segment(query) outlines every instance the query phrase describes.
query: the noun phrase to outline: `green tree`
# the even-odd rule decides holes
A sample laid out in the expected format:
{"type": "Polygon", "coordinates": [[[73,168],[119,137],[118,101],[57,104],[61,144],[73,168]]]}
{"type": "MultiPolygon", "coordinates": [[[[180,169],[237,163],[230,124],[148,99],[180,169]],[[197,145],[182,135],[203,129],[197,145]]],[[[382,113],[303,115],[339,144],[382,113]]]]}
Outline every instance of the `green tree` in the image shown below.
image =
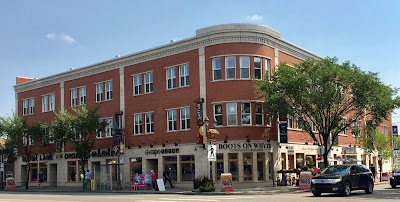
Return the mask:
{"type": "Polygon", "coordinates": [[[351,64],[347,61],[339,65],[337,58],[326,58],[319,60],[306,60],[292,67],[284,63],[278,65],[275,72],[270,81],[266,79],[255,81],[255,87],[256,91],[265,101],[263,105],[268,115],[283,116],[290,115],[297,119],[301,129],[308,133],[314,141],[324,147],[324,164],[328,167],[328,156],[333,144],[337,139],[339,134],[347,129],[354,123],[364,117],[368,117],[373,123],[381,123],[387,116],[394,109],[400,105],[400,97],[393,98],[397,90],[382,83],[379,79],[377,73],[365,72],[361,71],[357,66],[351,64]],[[312,130],[315,126],[316,130],[312,130]]]}
{"type": "Polygon", "coordinates": [[[381,182],[381,177],[383,161],[391,159],[393,156],[393,148],[390,146],[393,140],[394,139],[382,133],[378,133],[376,127],[372,126],[367,126],[364,130],[364,134],[359,134],[357,135],[360,145],[364,150],[367,154],[372,154],[376,152],[378,155],[378,163],[380,170],[380,180],[381,182]]]}
{"type": "Polygon", "coordinates": [[[54,135],[54,139],[56,144],[57,152],[62,152],[62,148],[65,143],[71,143],[76,153],[76,157],[80,160],[81,164],[81,171],[85,172],[85,166],[91,156],[91,152],[95,143],[96,133],[101,131],[106,127],[106,122],[101,120],[97,113],[98,107],[91,109],[86,108],[86,106],[81,106],[83,107],[74,108],[72,112],[65,111],[56,113],[56,119],[52,122],[50,127],[54,135]]]}
{"type": "Polygon", "coordinates": [[[8,156],[11,157],[14,162],[19,155],[26,164],[27,168],[26,173],[27,173],[26,178],[25,189],[29,189],[29,180],[31,169],[31,161],[35,160],[37,157],[34,152],[35,144],[45,146],[45,142],[41,140],[45,138],[46,135],[43,130],[43,123],[38,123],[28,124],[27,119],[29,118],[16,115],[11,116],[13,117],[1,118],[2,134],[7,135],[6,142],[6,147],[9,152],[14,154],[8,156]],[[15,153],[13,152],[18,151],[15,153]]]}

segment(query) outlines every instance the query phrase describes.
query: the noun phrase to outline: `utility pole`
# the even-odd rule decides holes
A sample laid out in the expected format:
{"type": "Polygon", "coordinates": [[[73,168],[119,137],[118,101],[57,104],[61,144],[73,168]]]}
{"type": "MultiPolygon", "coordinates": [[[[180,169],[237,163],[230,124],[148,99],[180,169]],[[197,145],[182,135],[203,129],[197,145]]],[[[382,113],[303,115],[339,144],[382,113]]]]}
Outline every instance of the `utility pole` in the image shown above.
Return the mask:
{"type": "Polygon", "coordinates": [[[123,112],[121,111],[116,113],[115,114],[115,128],[114,145],[115,151],[117,155],[117,185],[116,189],[119,190],[123,189],[122,188],[121,182],[122,180],[121,169],[120,165],[124,162],[121,162],[121,156],[123,153],[123,137],[122,120],[123,112]]]}

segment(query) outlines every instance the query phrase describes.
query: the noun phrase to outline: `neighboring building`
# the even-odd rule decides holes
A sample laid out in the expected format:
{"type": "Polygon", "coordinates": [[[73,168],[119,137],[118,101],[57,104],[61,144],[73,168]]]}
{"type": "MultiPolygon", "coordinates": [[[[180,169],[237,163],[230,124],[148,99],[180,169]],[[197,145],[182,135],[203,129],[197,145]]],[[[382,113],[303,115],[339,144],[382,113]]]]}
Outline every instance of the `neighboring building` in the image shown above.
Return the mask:
{"type": "MultiPolygon", "coordinates": [[[[299,129],[294,119],[289,117],[288,144],[279,144],[277,136],[277,122],[264,116],[260,105],[262,101],[254,94],[253,79],[269,78],[274,71],[274,67],[281,62],[292,64],[298,63],[307,58],[318,58],[318,56],[281,39],[278,32],[264,26],[245,24],[228,24],[214,26],[198,30],[195,37],[171,43],[166,45],[65,72],[55,75],[15,85],[17,115],[28,116],[28,122],[38,121],[49,122],[55,117],[53,112],[67,110],[85,103],[89,108],[100,104],[99,115],[110,122],[109,127],[97,137],[94,151],[88,166],[92,171],[96,167],[117,162],[113,147],[113,127],[115,113],[123,111],[122,125],[125,130],[124,135],[125,147],[121,166],[124,184],[128,185],[134,173],[149,173],[153,169],[160,177],[165,169],[172,169],[172,179],[180,184],[191,183],[194,177],[207,175],[212,170],[212,178],[218,182],[221,173],[232,173],[234,181],[243,182],[240,186],[260,186],[270,185],[278,170],[305,166],[306,162],[318,162],[321,151],[318,145],[313,145],[310,137],[299,129]],[[201,135],[201,123],[207,116],[210,120],[209,127],[213,126],[213,119],[219,133],[216,137],[217,144],[216,159],[211,169],[202,143],[206,141],[206,137],[201,135]],[[202,98],[204,102],[195,104],[202,98]]],[[[32,173],[29,179],[35,183],[39,171],[43,170],[47,175],[46,179],[49,186],[81,186],[79,163],[75,157],[71,145],[65,145],[63,155],[55,155],[55,144],[45,147],[37,147],[37,160],[32,162],[32,173]]],[[[337,139],[339,146],[335,146],[330,154],[333,163],[338,163],[335,158],[346,156],[356,159],[363,163],[368,164],[377,160],[363,155],[360,149],[347,146],[357,144],[353,136],[348,131],[337,139]]],[[[15,165],[17,185],[26,177],[25,164],[20,157],[15,165]]],[[[390,135],[391,125],[387,120],[383,125],[390,135]]],[[[113,168],[110,172],[115,175],[113,168]]]]}

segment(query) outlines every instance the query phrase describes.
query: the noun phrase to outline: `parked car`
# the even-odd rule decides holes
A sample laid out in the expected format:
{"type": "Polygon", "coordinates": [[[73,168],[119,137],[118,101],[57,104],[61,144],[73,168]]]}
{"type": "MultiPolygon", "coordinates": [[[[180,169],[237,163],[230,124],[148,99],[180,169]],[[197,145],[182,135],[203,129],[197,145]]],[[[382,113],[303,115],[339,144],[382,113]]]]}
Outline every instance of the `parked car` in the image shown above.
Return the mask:
{"type": "Polygon", "coordinates": [[[371,171],[364,165],[358,164],[353,165],[338,165],[330,166],[323,170],[320,175],[314,176],[311,181],[311,190],[314,196],[321,196],[321,193],[338,193],[344,196],[349,196],[353,190],[365,190],[366,194],[373,194],[374,184],[373,175],[371,171]]]}
{"type": "Polygon", "coordinates": [[[400,185],[400,168],[398,168],[398,169],[394,171],[391,178],[390,179],[390,184],[392,188],[394,188],[398,185],[400,185]]]}

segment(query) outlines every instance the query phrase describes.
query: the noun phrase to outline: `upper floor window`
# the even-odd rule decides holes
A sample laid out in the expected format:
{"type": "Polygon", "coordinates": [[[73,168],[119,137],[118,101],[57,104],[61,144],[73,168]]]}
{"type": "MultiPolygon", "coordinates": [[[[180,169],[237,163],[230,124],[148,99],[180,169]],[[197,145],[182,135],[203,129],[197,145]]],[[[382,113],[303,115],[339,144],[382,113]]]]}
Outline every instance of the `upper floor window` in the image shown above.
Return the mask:
{"type": "Polygon", "coordinates": [[[188,108],[181,108],[180,110],[181,130],[186,130],[190,129],[190,108],[186,107],[188,108]]]}
{"type": "Polygon", "coordinates": [[[141,75],[135,75],[133,76],[134,84],[134,95],[141,95],[142,93],[142,80],[141,75]]]}
{"type": "Polygon", "coordinates": [[[237,103],[228,103],[226,104],[227,116],[227,125],[230,126],[236,126],[237,124],[237,103]]]}
{"type": "Polygon", "coordinates": [[[240,61],[240,78],[243,79],[250,79],[250,57],[248,56],[241,56],[239,57],[240,61]]]}
{"type": "Polygon", "coordinates": [[[297,116],[296,114],[294,117],[295,127],[295,129],[301,129],[299,118],[298,114],[297,116]]]}
{"type": "Polygon", "coordinates": [[[96,86],[96,102],[102,102],[103,100],[103,83],[97,83],[96,86]]]}
{"type": "Polygon", "coordinates": [[[48,133],[49,144],[51,144],[55,143],[54,134],[52,130],[49,130],[48,133]]]}
{"type": "Polygon", "coordinates": [[[71,107],[77,106],[78,102],[78,100],[77,89],[75,88],[76,89],[71,89],[71,107]]]}
{"type": "Polygon", "coordinates": [[[29,112],[30,114],[34,114],[35,103],[35,99],[34,98],[30,98],[32,99],[29,99],[29,112]]]}
{"type": "Polygon", "coordinates": [[[22,142],[25,147],[28,143],[28,136],[27,132],[23,132],[22,142]]]}
{"type": "MultiPolygon", "coordinates": [[[[340,126],[342,128],[346,126],[346,118],[342,118],[340,126]]],[[[346,128],[344,128],[344,130],[340,132],[340,134],[345,135],[347,134],[346,128]]]]}
{"type": "Polygon", "coordinates": [[[251,125],[251,107],[250,103],[242,103],[241,106],[241,117],[242,125],[251,125]]]}
{"type": "Polygon", "coordinates": [[[142,134],[143,133],[142,130],[142,114],[135,114],[134,117],[134,135],[142,134]]]}
{"type": "Polygon", "coordinates": [[[168,125],[168,131],[176,131],[177,129],[177,113],[176,109],[171,109],[173,110],[169,110],[167,111],[168,125]]]}
{"type": "Polygon", "coordinates": [[[222,126],[223,124],[223,115],[222,104],[215,104],[214,107],[214,117],[217,122],[216,121],[217,126],[222,126]]]}
{"type": "Polygon", "coordinates": [[[226,79],[236,79],[236,58],[233,56],[229,57],[226,57],[225,60],[226,79]]]}
{"type": "Polygon", "coordinates": [[[185,65],[181,65],[179,66],[180,72],[180,87],[187,86],[189,86],[189,65],[187,64],[183,64],[185,65]]]}
{"type": "Polygon", "coordinates": [[[28,101],[29,101],[27,98],[26,100],[22,100],[22,105],[23,111],[22,109],[23,115],[28,115],[28,101]]]}
{"type": "Polygon", "coordinates": [[[254,57],[254,67],[255,79],[262,79],[262,58],[258,57],[254,57]]]}
{"type": "Polygon", "coordinates": [[[287,121],[288,123],[287,128],[293,129],[294,127],[294,120],[292,115],[288,114],[287,117],[287,121]]]}
{"type": "Polygon", "coordinates": [[[263,122],[264,124],[263,115],[263,108],[262,103],[257,102],[255,105],[255,111],[256,119],[256,123],[254,124],[259,125],[264,125],[263,122]]]}
{"type": "Polygon", "coordinates": [[[150,133],[154,133],[154,113],[152,112],[147,112],[149,113],[145,113],[146,129],[145,133],[148,134],[150,133]]]}
{"type": "Polygon", "coordinates": [[[166,69],[167,85],[167,89],[171,89],[176,87],[176,67],[171,67],[166,69]]]}
{"type": "Polygon", "coordinates": [[[42,112],[48,112],[49,110],[48,105],[49,107],[49,99],[48,95],[44,95],[43,97],[42,95],[42,112]]]}
{"type": "Polygon", "coordinates": [[[265,62],[265,72],[267,80],[271,80],[271,72],[270,59],[266,59],[265,62]]]}
{"type": "Polygon", "coordinates": [[[311,123],[311,130],[314,132],[318,131],[317,130],[315,123],[314,125],[315,119],[312,117],[310,121],[311,123]]]}
{"type": "Polygon", "coordinates": [[[145,76],[145,93],[149,93],[153,92],[153,72],[148,72],[144,74],[145,76]]]}
{"type": "Polygon", "coordinates": [[[86,87],[82,87],[80,88],[79,89],[80,104],[81,105],[87,104],[86,103],[86,87]]]}
{"type": "Polygon", "coordinates": [[[42,112],[54,111],[55,109],[55,94],[50,94],[48,95],[43,95],[42,98],[42,112]]]}
{"type": "Polygon", "coordinates": [[[34,145],[34,139],[32,135],[29,135],[29,145],[34,145]]]}
{"type": "Polygon", "coordinates": [[[105,123],[105,127],[103,131],[98,131],[97,136],[97,138],[104,138],[113,137],[112,130],[113,132],[113,119],[111,118],[104,118],[106,119],[102,119],[106,124],[105,123]]]}
{"type": "Polygon", "coordinates": [[[382,134],[387,135],[389,135],[389,128],[386,126],[382,126],[382,134]]]}
{"type": "Polygon", "coordinates": [[[106,96],[105,100],[108,101],[108,100],[112,100],[113,98],[112,82],[113,81],[107,81],[106,83],[105,81],[106,96]]]}
{"type": "Polygon", "coordinates": [[[213,77],[214,82],[216,80],[221,80],[221,58],[219,57],[215,58],[213,58],[212,61],[213,77]]]}

